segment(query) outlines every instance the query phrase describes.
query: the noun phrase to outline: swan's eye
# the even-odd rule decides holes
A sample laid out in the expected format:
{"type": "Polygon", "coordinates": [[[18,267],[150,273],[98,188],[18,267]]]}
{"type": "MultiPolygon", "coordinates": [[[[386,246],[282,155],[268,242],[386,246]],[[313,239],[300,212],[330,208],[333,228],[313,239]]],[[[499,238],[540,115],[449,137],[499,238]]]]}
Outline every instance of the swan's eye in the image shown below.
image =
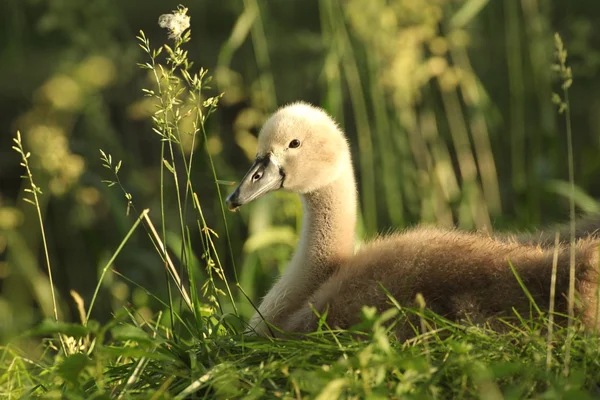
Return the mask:
{"type": "Polygon", "coordinates": [[[300,145],[301,144],[299,140],[297,139],[293,139],[289,144],[289,148],[298,148],[300,145]]]}

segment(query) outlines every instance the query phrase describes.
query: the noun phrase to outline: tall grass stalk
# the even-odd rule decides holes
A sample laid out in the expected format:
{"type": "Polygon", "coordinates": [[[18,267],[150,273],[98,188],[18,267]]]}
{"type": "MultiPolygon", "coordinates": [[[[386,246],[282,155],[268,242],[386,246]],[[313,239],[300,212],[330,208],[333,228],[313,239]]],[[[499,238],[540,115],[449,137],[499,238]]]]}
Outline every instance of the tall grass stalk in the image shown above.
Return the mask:
{"type": "Polygon", "coordinates": [[[146,213],[142,215],[145,221],[158,245],[158,246],[165,258],[166,267],[171,276],[175,282],[181,294],[183,299],[190,310],[193,311],[194,309],[193,305],[181,278],[180,277],[171,259],[165,246],[161,240],[152,222],[146,213]]]}
{"type": "Polygon", "coordinates": [[[548,322],[546,364],[547,370],[550,370],[552,362],[552,357],[554,322],[555,297],[556,293],[556,280],[557,274],[560,239],[560,234],[558,231],[555,236],[555,240],[553,257],[552,270],[550,293],[549,313],[548,322]]]}
{"type": "Polygon", "coordinates": [[[333,14],[331,10],[326,10],[332,6],[330,0],[319,0],[319,15],[322,39],[323,46],[329,46],[325,58],[322,72],[324,77],[325,85],[323,89],[323,96],[322,105],[343,128],[344,126],[344,108],[343,106],[344,100],[342,74],[340,62],[340,57],[336,49],[330,45],[336,36],[335,27],[330,18],[333,14]]]}
{"type": "MultiPolygon", "coordinates": [[[[162,104],[164,103],[161,83],[157,72],[156,57],[158,57],[162,51],[162,46],[150,53],[150,43],[143,32],[144,31],[140,31],[140,37],[137,38],[140,42],[140,46],[146,53],[150,55],[151,64],[147,65],[140,65],[141,68],[148,68],[152,71],[157,88],[158,96],[156,96],[162,104]]],[[[166,242],[166,230],[165,207],[165,163],[161,160],[165,160],[165,141],[161,139],[161,144],[160,157],[161,161],[160,165],[160,205],[161,227],[161,231],[163,242],[166,242]]],[[[169,278],[167,261],[165,255],[160,255],[163,259],[169,300],[169,305],[171,321],[172,325],[174,323],[173,306],[173,299],[171,287],[171,282],[169,278]]],[[[146,95],[154,96],[154,91],[148,91],[146,95]]]]}
{"type": "Polygon", "coordinates": [[[135,230],[142,220],[146,219],[149,209],[145,209],[136,220],[111,257],[108,261],[103,269],[91,300],[85,318],[84,325],[88,324],[91,313],[105,275],[108,270],[115,260],[135,230]]]}
{"type": "MultiPolygon", "coordinates": [[[[120,178],[119,174],[122,164],[122,160],[113,165],[112,154],[107,154],[100,148],[101,160],[104,167],[112,172],[115,180],[102,180],[102,182],[107,184],[109,188],[117,184],[123,193],[127,201],[126,215],[129,215],[130,209],[133,209],[141,219],[142,214],[138,212],[134,204],[132,195],[125,188],[120,178]]],[[[168,267],[165,255],[160,250],[157,243],[147,227],[143,225],[153,245],[159,254],[164,263],[165,269],[165,276],[167,284],[171,322],[174,323],[174,317],[172,303],[172,299],[171,282],[169,278],[168,267]]],[[[161,172],[160,180],[160,185],[161,189],[160,193],[161,203],[161,221],[164,220],[164,190],[162,190],[164,186],[164,177],[161,172]]],[[[161,160],[164,153],[164,141],[161,146],[161,160]]],[[[99,284],[102,282],[105,271],[104,269],[99,284]]],[[[165,240],[166,234],[166,230],[163,233],[163,241],[165,240]]],[[[160,164],[161,171],[164,167],[164,163],[160,164]]],[[[96,289],[96,293],[99,288],[98,286],[96,289]]]]}
{"type": "Polygon", "coordinates": [[[362,214],[366,231],[370,234],[375,234],[377,230],[377,214],[375,169],[373,147],[373,137],[370,126],[367,104],[357,60],[343,16],[344,12],[339,1],[333,1],[332,6],[324,8],[329,14],[327,18],[332,25],[332,30],[334,34],[332,45],[339,56],[348,87],[350,99],[353,108],[359,149],[360,149],[359,165],[361,188],[362,214]]]}
{"type": "MultiPolygon", "coordinates": [[[[552,92],[552,72],[547,66],[552,63],[552,53],[547,50],[551,47],[552,33],[550,26],[550,11],[552,7],[550,2],[540,2],[536,0],[521,0],[524,30],[526,34],[526,50],[531,70],[523,84],[530,83],[537,100],[537,118],[534,131],[527,128],[528,158],[532,167],[542,159],[549,156],[544,150],[545,139],[541,132],[556,132],[556,120],[552,102],[548,102],[552,92]],[[532,135],[536,130],[540,133],[532,135]]],[[[544,198],[542,190],[529,190],[530,204],[528,211],[530,222],[539,222],[541,213],[540,202],[544,198]]],[[[532,168],[532,173],[537,171],[532,168]]],[[[532,174],[531,179],[535,178],[532,174]]]]}
{"type": "Polygon", "coordinates": [[[466,75],[459,83],[460,92],[468,109],[469,127],[472,135],[477,164],[481,181],[483,195],[490,214],[497,215],[501,212],[502,208],[497,170],[491,143],[490,132],[487,125],[485,109],[490,107],[490,101],[481,82],[473,69],[467,50],[463,47],[454,45],[453,41],[449,40],[449,49],[452,60],[466,75]]]}
{"type": "Polygon", "coordinates": [[[40,228],[45,259],[50,285],[53,308],[54,320],[59,321],[58,310],[56,299],[54,283],[46,236],[45,229],[38,196],[43,194],[41,188],[36,185],[29,164],[30,152],[25,152],[22,142],[20,131],[17,131],[16,138],[12,138],[15,145],[11,147],[22,156],[20,165],[25,168],[27,174],[21,177],[28,180],[29,187],[24,189],[25,193],[31,194],[33,196],[33,200],[24,196],[24,201],[33,205],[36,209],[39,224],[40,228]]]}
{"type": "Polygon", "coordinates": [[[260,73],[259,80],[262,88],[265,93],[265,107],[270,111],[274,111],[278,104],[277,99],[276,87],[271,70],[271,61],[270,61],[268,45],[261,16],[260,5],[257,0],[243,0],[244,7],[250,14],[255,16],[251,28],[251,34],[255,57],[260,73]]]}
{"type": "Polygon", "coordinates": [[[519,193],[525,190],[527,186],[526,152],[525,141],[525,114],[524,93],[522,49],[521,46],[521,21],[518,2],[511,0],[504,0],[505,24],[505,39],[507,46],[506,58],[509,82],[510,104],[510,121],[509,125],[510,131],[512,182],[513,188],[519,193]]]}
{"type": "MultiPolygon", "coordinates": [[[[186,232],[186,221],[188,198],[193,189],[191,179],[191,171],[193,160],[193,151],[198,131],[196,122],[192,133],[192,142],[189,160],[186,158],[179,124],[195,110],[197,119],[202,118],[200,104],[201,104],[203,81],[207,72],[203,69],[192,77],[188,71],[191,66],[187,58],[187,52],[181,47],[190,40],[190,30],[181,35],[170,35],[174,40],[174,47],[164,45],[151,52],[149,41],[141,31],[138,38],[141,46],[150,58],[150,63],[140,65],[145,69],[151,69],[154,77],[157,95],[152,90],[144,89],[145,93],[159,101],[158,112],[153,116],[154,130],[161,138],[161,221],[162,241],[166,244],[166,223],[164,215],[165,199],[165,168],[171,173],[176,196],[181,241],[180,256],[181,264],[179,274],[183,275],[183,270],[187,269],[188,275],[192,274],[186,250],[190,246],[186,232]],[[183,200],[181,193],[182,189],[179,180],[177,166],[178,162],[174,150],[174,144],[178,143],[186,179],[183,200]],[[181,86],[183,81],[188,85],[192,104],[192,109],[186,111],[181,96],[186,92],[186,88],[181,86]],[[160,55],[163,49],[167,55],[166,60],[167,69],[156,63],[156,58],[160,55]],[[175,75],[178,70],[185,81],[175,75]],[[169,161],[165,158],[166,149],[168,153],[169,161]]],[[[181,6],[172,15],[186,15],[187,9],[181,6]]],[[[172,298],[169,286],[170,303],[172,298]]]]}
{"type": "MultiPolygon", "coordinates": [[[[165,208],[165,200],[164,196],[165,192],[164,183],[164,171],[165,165],[161,161],[159,174],[160,176],[160,207],[161,229],[162,237],[164,242],[166,242],[166,231],[165,208]]],[[[168,267],[165,255],[160,255],[163,259],[167,289],[168,294],[171,325],[174,332],[175,328],[173,324],[175,320],[174,316],[173,305],[173,295],[171,285],[167,268],[168,267]]],[[[165,143],[161,141],[161,147],[160,156],[161,160],[164,159],[165,143]]]]}
{"type": "MultiPolygon", "coordinates": [[[[193,193],[193,198],[194,204],[198,212],[200,219],[197,221],[199,230],[203,233],[205,239],[202,243],[204,248],[205,254],[210,257],[211,251],[215,258],[217,267],[216,271],[220,274],[220,278],[223,280],[234,311],[238,316],[239,313],[228,281],[226,277],[212,237],[213,235],[218,237],[214,231],[208,227],[203,214],[199,199],[196,193],[193,193]]],[[[227,226],[225,223],[227,240],[230,251],[232,266],[234,273],[235,284],[239,286],[239,282],[235,266],[230,237],[227,226]]],[[[225,211],[223,205],[223,201],[221,201],[221,210],[222,216],[225,222],[225,211]]],[[[216,186],[219,197],[221,199],[220,189],[217,182],[216,186]]],[[[211,276],[212,269],[209,268],[209,279],[211,276]]],[[[215,170],[213,164],[213,173],[216,174],[215,170]]]]}
{"type": "Polygon", "coordinates": [[[487,207],[484,201],[479,184],[477,180],[478,172],[469,136],[469,132],[457,90],[444,90],[440,83],[442,101],[448,123],[449,129],[457,156],[458,166],[462,180],[463,202],[464,211],[469,213],[470,215],[463,213],[459,218],[459,222],[462,227],[468,227],[471,220],[477,228],[482,228],[491,229],[491,223],[487,207]]]}
{"type": "MultiPolygon", "coordinates": [[[[161,225],[164,243],[166,243],[166,222],[164,218],[164,180],[165,168],[171,173],[175,188],[179,220],[180,233],[182,242],[180,253],[181,267],[180,274],[187,265],[185,253],[186,242],[184,214],[175,157],[173,147],[173,140],[181,142],[180,138],[176,138],[172,131],[178,130],[179,109],[174,107],[179,104],[179,92],[177,87],[178,81],[174,74],[178,66],[185,61],[185,54],[180,47],[189,40],[189,31],[182,37],[176,37],[173,50],[167,45],[158,49],[166,49],[168,54],[165,62],[171,67],[167,70],[160,66],[161,76],[158,76],[155,59],[158,54],[150,53],[149,41],[146,42],[148,51],[152,64],[156,87],[159,93],[160,105],[159,109],[163,118],[153,117],[155,131],[162,137],[161,146],[161,218],[161,225]],[[165,146],[168,147],[171,162],[169,163],[165,157],[165,146]],[[166,82],[166,91],[162,89],[163,78],[166,82]],[[172,113],[174,121],[169,121],[172,113]]],[[[165,247],[165,258],[169,255],[165,247]]],[[[184,152],[181,156],[185,159],[184,152]]]]}
{"type": "Polygon", "coordinates": [[[574,332],[573,333],[575,297],[575,231],[576,227],[575,202],[575,186],[573,146],[570,108],[569,93],[569,89],[572,83],[572,75],[571,68],[567,66],[567,52],[560,36],[557,32],[555,36],[556,59],[557,63],[553,65],[553,69],[558,73],[560,80],[562,92],[562,97],[557,94],[553,94],[553,101],[558,105],[560,114],[564,114],[567,138],[568,171],[570,188],[569,204],[570,230],[570,257],[569,280],[568,303],[568,334],[565,346],[564,373],[566,376],[569,372],[569,368],[571,348],[574,332]]]}
{"type": "Polygon", "coordinates": [[[377,72],[379,69],[379,62],[373,57],[368,57],[367,61],[370,81],[369,92],[371,98],[375,127],[378,148],[381,159],[381,172],[382,184],[388,211],[392,226],[405,226],[405,222],[403,210],[404,204],[397,172],[398,167],[396,162],[394,162],[394,154],[390,149],[390,145],[392,133],[392,127],[384,96],[377,84],[377,72]]]}
{"type": "MultiPolygon", "coordinates": [[[[154,98],[158,102],[157,111],[153,117],[154,131],[161,139],[161,215],[162,241],[154,234],[164,255],[165,266],[174,279],[180,292],[185,294],[182,298],[198,318],[200,318],[200,306],[195,287],[191,288],[192,298],[188,297],[180,277],[184,268],[188,274],[190,286],[194,286],[194,272],[188,259],[191,255],[188,231],[186,227],[187,206],[194,193],[191,175],[197,133],[202,135],[221,206],[222,215],[228,239],[230,242],[219,183],[211,154],[207,146],[208,140],[205,127],[206,120],[217,107],[220,96],[206,98],[202,92],[210,80],[206,70],[202,68],[196,73],[191,72],[191,64],[183,47],[191,38],[190,30],[170,36],[175,40],[172,48],[166,44],[154,50],[151,48],[149,40],[141,30],[138,38],[140,46],[149,56],[149,63],[139,64],[142,69],[151,70],[154,78],[155,89],[143,89],[146,96],[154,98]],[[165,200],[165,169],[171,173],[176,193],[181,241],[181,270],[177,274],[164,245],[166,241],[165,200]],[[189,158],[186,157],[181,128],[181,123],[192,115],[192,147],[189,158]],[[179,183],[175,145],[178,145],[186,178],[185,185],[179,183]],[[166,68],[156,61],[160,53],[166,53],[166,68]]],[[[208,250],[204,252],[209,278],[207,283],[214,293],[220,292],[212,279],[211,272],[215,263],[216,252],[208,250]]],[[[219,277],[224,280],[234,310],[237,315],[237,308],[220,263],[217,259],[217,267],[220,271],[219,277]]],[[[186,18],[187,9],[181,6],[172,13],[161,17],[176,18],[186,18]]],[[[220,308],[220,303],[217,296],[211,296],[211,303],[220,308]]],[[[198,208],[199,204],[194,203],[194,208],[198,208]]]]}
{"type": "Polygon", "coordinates": [[[423,110],[420,114],[420,123],[422,132],[428,139],[428,143],[431,148],[432,167],[432,179],[436,193],[435,200],[435,215],[437,223],[443,226],[454,226],[454,221],[450,202],[457,197],[460,192],[458,179],[452,166],[452,161],[449,148],[445,141],[441,138],[438,125],[436,118],[435,111],[431,110],[423,110]]]}
{"type": "MultiPolygon", "coordinates": [[[[102,180],[102,182],[107,184],[109,188],[117,184],[123,193],[127,203],[126,215],[128,216],[131,208],[137,214],[139,218],[143,217],[143,212],[138,212],[134,203],[132,195],[126,189],[120,178],[119,174],[122,164],[122,160],[115,164],[113,164],[113,159],[111,154],[107,154],[100,148],[101,159],[103,166],[112,172],[115,180],[102,180]]],[[[169,284],[168,288],[170,289],[170,283],[167,267],[167,261],[165,256],[160,248],[158,243],[148,227],[145,223],[144,228],[155,249],[165,264],[165,273],[169,284]]],[[[169,297],[171,300],[171,294],[169,289],[169,297]]]]}
{"type": "MultiPolygon", "coordinates": [[[[17,131],[16,138],[12,138],[15,145],[11,148],[21,155],[21,161],[20,165],[25,168],[26,174],[21,177],[29,182],[29,187],[24,189],[25,193],[31,194],[34,199],[23,197],[24,201],[33,205],[36,209],[41,235],[49,282],[52,301],[54,321],[59,321],[58,308],[56,298],[54,282],[44,224],[38,195],[42,195],[43,193],[40,187],[35,184],[33,175],[29,164],[30,152],[25,152],[23,145],[20,131],[17,131]]],[[[67,347],[64,342],[63,338],[60,334],[58,335],[63,353],[67,355],[67,347]]]]}

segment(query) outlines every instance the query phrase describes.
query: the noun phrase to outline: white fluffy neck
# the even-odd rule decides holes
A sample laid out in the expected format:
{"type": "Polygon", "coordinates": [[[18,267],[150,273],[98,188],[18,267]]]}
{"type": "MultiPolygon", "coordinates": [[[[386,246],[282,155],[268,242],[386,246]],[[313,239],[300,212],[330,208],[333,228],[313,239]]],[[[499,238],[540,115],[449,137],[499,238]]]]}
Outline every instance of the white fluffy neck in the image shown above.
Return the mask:
{"type": "MultiPolygon", "coordinates": [[[[281,319],[285,319],[297,308],[305,302],[308,298],[327,278],[333,274],[342,261],[354,254],[357,204],[356,186],[351,161],[348,159],[348,167],[343,170],[338,178],[330,184],[313,192],[301,196],[304,210],[303,223],[300,240],[293,257],[280,279],[267,294],[259,308],[259,312],[265,320],[277,326],[281,319]]],[[[264,333],[268,332],[262,323],[262,319],[257,313],[250,322],[251,326],[264,333]]]]}
{"type": "Polygon", "coordinates": [[[300,240],[294,255],[284,274],[307,280],[307,284],[320,285],[337,267],[341,261],[353,255],[355,243],[356,215],[356,190],[353,173],[351,169],[329,185],[311,193],[301,196],[304,210],[303,223],[300,240]]]}

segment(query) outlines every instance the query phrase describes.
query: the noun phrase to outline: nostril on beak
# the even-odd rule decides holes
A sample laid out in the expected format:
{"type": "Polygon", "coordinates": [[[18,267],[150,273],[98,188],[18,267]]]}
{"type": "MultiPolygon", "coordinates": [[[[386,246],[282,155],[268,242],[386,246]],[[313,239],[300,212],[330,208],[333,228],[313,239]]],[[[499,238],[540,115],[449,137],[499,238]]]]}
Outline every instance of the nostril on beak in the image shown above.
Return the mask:
{"type": "Polygon", "coordinates": [[[263,173],[260,171],[256,172],[253,176],[252,179],[254,182],[260,179],[261,177],[262,179],[263,173]]]}

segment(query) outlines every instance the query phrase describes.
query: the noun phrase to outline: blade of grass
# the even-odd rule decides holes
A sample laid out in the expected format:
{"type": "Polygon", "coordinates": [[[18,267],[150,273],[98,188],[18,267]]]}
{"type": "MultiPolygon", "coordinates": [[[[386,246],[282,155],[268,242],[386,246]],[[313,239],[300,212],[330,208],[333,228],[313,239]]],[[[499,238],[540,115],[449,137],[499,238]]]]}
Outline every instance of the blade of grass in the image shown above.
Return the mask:
{"type": "Polygon", "coordinates": [[[556,281],[558,262],[559,236],[561,235],[556,231],[553,257],[552,272],[550,294],[549,315],[548,326],[547,341],[547,345],[546,364],[547,370],[550,370],[552,361],[552,349],[553,347],[552,342],[553,338],[554,318],[555,299],[556,291],[556,281]]]}
{"type": "Polygon", "coordinates": [[[156,241],[161,252],[164,256],[166,260],[167,269],[170,273],[176,284],[178,289],[190,311],[193,311],[193,305],[177,271],[173,264],[171,259],[152,222],[146,213],[142,215],[147,224],[148,225],[153,236],[156,241]]]}
{"type": "MultiPolygon", "coordinates": [[[[162,300],[151,292],[146,288],[138,283],[134,280],[130,278],[116,270],[112,269],[112,272],[126,281],[142,290],[164,307],[168,309],[170,305],[162,300]]],[[[180,314],[172,310],[172,315],[174,315],[177,319],[187,330],[190,334],[194,334],[192,330],[184,320],[180,314]]]]}
{"type": "MultiPolygon", "coordinates": [[[[42,240],[51,293],[53,308],[53,312],[55,321],[59,321],[57,304],[53,277],[45,229],[38,194],[42,194],[41,188],[40,188],[35,184],[28,160],[31,154],[28,152],[26,153],[23,147],[20,131],[17,131],[16,138],[13,138],[13,142],[17,145],[12,147],[15,151],[21,155],[21,166],[25,168],[27,176],[23,177],[28,180],[30,187],[24,191],[33,195],[34,200],[23,198],[28,202],[34,205],[36,209],[42,240]]],[[[59,335],[60,342],[64,353],[67,354],[67,348],[61,335],[59,335]]]]}
{"type": "Polygon", "coordinates": [[[506,58],[508,70],[509,88],[511,100],[510,119],[510,125],[511,151],[512,183],[514,190],[518,193],[526,189],[527,185],[527,179],[525,139],[526,138],[525,125],[525,101],[524,91],[525,85],[523,81],[523,65],[521,44],[520,21],[518,2],[511,0],[504,0],[505,23],[506,25],[505,32],[506,36],[505,39],[507,47],[506,58]]]}
{"type": "Polygon", "coordinates": [[[571,347],[574,334],[573,330],[574,316],[575,290],[575,232],[576,228],[575,199],[574,155],[573,146],[570,107],[569,94],[569,89],[572,83],[572,73],[570,67],[566,65],[567,57],[567,53],[560,35],[556,32],[555,37],[556,58],[557,62],[553,67],[559,74],[563,98],[555,94],[552,100],[559,105],[559,114],[564,114],[567,138],[567,151],[568,171],[570,188],[569,211],[570,225],[569,223],[570,233],[569,281],[568,300],[568,316],[567,337],[565,345],[564,374],[568,376],[571,353],[571,347]]]}
{"type": "Polygon", "coordinates": [[[360,165],[362,209],[363,220],[367,233],[372,234],[377,233],[377,213],[375,172],[373,146],[373,137],[370,126],[365,94],[363,88],[356,55],[353,49],[348,30],[343,17],[338,17],[344,15],[343,8],[339,2],[335,1],[330,13],[329,18],[337,35],[332,44],[338,47],[338,51],[341,56],[342,67],[348,86],[355,119],[358,143],[360,151],[359,163],[360,165]]]}
{"type": "Polygon", "coordinates": [[[24,190],[33,195],[33,201],[26,199],[28,202],[33,204],[36,209],[41,233],[45,259],[50,285],[54,316],[55,320],[58,321],[58,311],[55,292],[54,283],[47,242],[43,219],[38,195],[42,193],[40,188],[35,183],[29,164],[30,153],[25,151],[22,144],[21,135],[20,131],[17,131],[16,138],[13,138],[13,142],[17,145],[12,147],[12,148],[21,155],[21,164],[25,169],[27,175],[24,177],[29,181],[30,188],[24,190]]]}
{"type": "Polygon", "coordinates": [[[519,284],[519,285],[525,294],[528,299],[530,303],[535,309],[539,316],[543,315],[542,311],[541,310],[538,306],[530,292],[522,280],[509,258],[507,261],[512,272],[519,284]]]}
{"type": "Polygon", "coordinates": [[[85,319],[84,325],[87,325],[94,305],[101,285],[103,281],[105,275],[109,268],[113,263],[121,251],[124,246],[127,242],[142,220],[146,218],[149,211],[149,209],[145,209],[136,220],[109,260],[102,270],[99,280],[97,284],[89,306],[87,312],[85,319]]]}
{"type": "MultiPolygon", "coordinates": [[[[214,233],[208,226],[204,218],[204,214],[203,214],[199,199],[195,191],[192,195],[195,206],[198,211],[200,218],[198,221],[199,230],[207,241],[203,243],[206,254],[212,259],[210,255],[212,251],[220,274],[226,287],[227,293],[234,309],[236,315],[239,316],[234,298],[219,257],[218,253],[211,236],[211,233],[214,233]]],[[[225,219],[223,206],[223,202],[221,199],[220,204],[222,212],[222,216],[225,222],[226,232],[230,252],[233,252],[225,219]]],[[[235,283],[239,285],[235,264],[233,264],[235,283]]],[[[233,256],[231,253],[232,260],[233,262],[233,256]]]]}

